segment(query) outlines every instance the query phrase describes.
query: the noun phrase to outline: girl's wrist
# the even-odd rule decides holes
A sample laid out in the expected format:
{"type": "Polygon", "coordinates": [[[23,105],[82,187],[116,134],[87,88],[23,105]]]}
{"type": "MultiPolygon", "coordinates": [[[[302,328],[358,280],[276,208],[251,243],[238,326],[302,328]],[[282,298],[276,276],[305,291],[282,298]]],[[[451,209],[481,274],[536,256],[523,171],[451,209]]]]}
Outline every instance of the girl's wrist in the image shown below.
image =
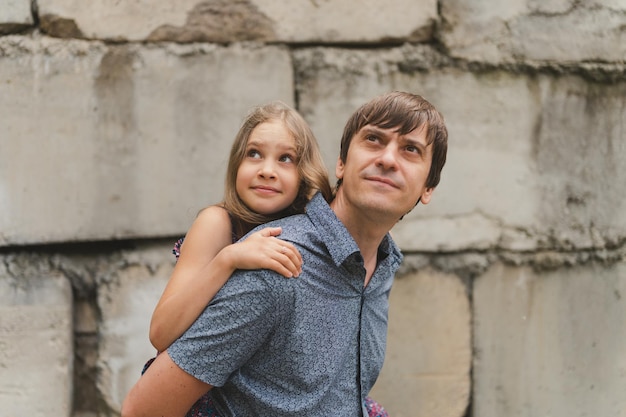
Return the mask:
{"type": "Polygon", "coordinates": [[[223,268],[226,272],[231,273],[237,269],[236,261],[236,257],[234,253],[233,248],[236,244],[231,244],[221,249],[218,253],[214,259],[214,262],[217,261],[219,269],[223,268]]]}

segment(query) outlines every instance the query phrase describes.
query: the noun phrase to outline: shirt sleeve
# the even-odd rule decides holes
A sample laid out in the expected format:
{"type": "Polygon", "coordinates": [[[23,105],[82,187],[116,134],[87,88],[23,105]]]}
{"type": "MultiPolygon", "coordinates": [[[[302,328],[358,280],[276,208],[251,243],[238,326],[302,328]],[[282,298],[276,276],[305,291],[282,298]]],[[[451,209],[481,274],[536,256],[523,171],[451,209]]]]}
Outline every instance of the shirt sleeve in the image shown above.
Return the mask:
{"type": "MultiPolygon", "coordinates": [[[[252,271],[236,271],[188,330],[167,349],[169,356],[181,369],[198,379],[213,386],[222,386],[233,372],[243,366],[267,339],[275,325],[276,320],[274,296],[271,285],[266,282],[268,271],[256,270],[252,271]]],[[[269,280],[277,278],[269,276],[269,280]]]]}

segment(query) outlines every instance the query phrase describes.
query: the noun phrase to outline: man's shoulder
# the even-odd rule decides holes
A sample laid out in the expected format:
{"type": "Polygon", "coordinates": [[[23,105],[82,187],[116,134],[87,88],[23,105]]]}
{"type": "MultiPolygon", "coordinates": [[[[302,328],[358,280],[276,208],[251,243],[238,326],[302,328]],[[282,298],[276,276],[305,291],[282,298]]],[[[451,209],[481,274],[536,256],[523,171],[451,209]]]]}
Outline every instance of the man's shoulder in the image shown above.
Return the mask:
{"type": "Polygon", "coordinates": [[[322,234],[329,228],[337,229],[338,227],[332,222],[338,222],[332,210],[329,205],[319,192],[311,200],[307,206],[305,213],[284,218],[277,221],[277,224],[283,228],[282,238],[290,240],[293,239],[297,241],[302,239],[306,240],[309,235],[322,234]]]}
{"type": "Polygon", "coordinates": [[[235,270],[229,279],[214,298],[214,301],[226,301],[230,307],[237,306],[248,310],[254,306],[254,309],[274,314],[281,305],[291,305],[294,297],[294,291],[290,284],[291,280],[286,278],[274,271],[265,269],[254,269],[252,270],[235,270]]]}
{"type": "Polygon", "coordinates": [[[275,220],[267,224],[275,225],[283,227],[291,225],[300,225],[310,223],[310,220],[307,214],[298,214],[292,215],[275,220]]]}
{"type": "Polygon", "coordinates": [[[298,214],[275,220],[269,223],[263,225],[256,229],[267,227],[281,227],[282,229],[281,233],[278,238],[295,242],[302,243],[308,240],[307,237],[316,232],[316,228],[315,225],[307,214],[298,214]]]}

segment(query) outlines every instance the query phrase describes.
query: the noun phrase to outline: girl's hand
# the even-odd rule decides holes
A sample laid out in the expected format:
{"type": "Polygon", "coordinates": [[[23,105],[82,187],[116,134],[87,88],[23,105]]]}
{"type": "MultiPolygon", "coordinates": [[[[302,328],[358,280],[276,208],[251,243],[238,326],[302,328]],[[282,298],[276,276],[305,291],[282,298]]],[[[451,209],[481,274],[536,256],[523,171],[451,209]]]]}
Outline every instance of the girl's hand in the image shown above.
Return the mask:
{"type": "Polygon", "coordinates": [[[243,241],[228,246],[222,251],[228,251],[234,269],[270,269],[288,278],[299,276],[302,270],[302,258],[299,252],[293,244],[276,238],[283,230],[279,227],[268,227],[252,234],[243,241]]]}

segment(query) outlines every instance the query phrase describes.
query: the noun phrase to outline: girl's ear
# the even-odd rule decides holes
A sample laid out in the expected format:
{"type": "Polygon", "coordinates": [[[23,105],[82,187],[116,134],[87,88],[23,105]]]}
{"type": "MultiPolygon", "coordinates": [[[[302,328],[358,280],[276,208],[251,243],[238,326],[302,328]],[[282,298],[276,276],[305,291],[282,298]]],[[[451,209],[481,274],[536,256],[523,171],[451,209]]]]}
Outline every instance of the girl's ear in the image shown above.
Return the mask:
{"type": "Polygon", "coordinates": [[[421,203],[425,205],[426,204],[428,204],[435,189],[434,187],[429,187],[431,188],[426,188],[423,192],[420,198],[421,203]]]}

